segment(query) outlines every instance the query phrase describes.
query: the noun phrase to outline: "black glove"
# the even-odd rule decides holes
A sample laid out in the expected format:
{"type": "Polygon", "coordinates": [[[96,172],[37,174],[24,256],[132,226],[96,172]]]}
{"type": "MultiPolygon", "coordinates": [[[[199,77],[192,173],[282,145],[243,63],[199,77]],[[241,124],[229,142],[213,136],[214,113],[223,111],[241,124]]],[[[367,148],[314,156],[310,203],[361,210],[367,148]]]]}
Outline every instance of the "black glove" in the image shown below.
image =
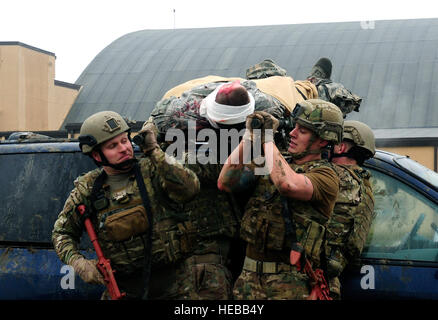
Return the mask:
{"type": "Polygon", "coordinates": [[[266,142],[272,142],[274,134],[277,130],[279,125],[279,121],[269,113],[262,111],[257,111],[247,116],[246,123],[246,128],[247,130],[245,134],[248,139],[248,134],[250,135],[249,140],[254,141],[254,133],[261,135],[261,143],[263,144],[266,142]],[[254,129],[260,129],[258,130],[254,132],[254,129]],[[273,130],[267,132],[264,130],[273,130]]]}

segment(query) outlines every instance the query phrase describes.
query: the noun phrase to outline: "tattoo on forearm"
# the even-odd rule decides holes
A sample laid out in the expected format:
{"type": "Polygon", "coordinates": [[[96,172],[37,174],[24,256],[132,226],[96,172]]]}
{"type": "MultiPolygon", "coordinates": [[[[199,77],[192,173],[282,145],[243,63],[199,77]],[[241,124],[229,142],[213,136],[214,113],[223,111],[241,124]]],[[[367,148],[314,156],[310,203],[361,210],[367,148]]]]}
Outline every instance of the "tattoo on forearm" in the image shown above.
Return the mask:
{"type": "Polygon", "coordinates": [[[239,192],[245,190],[249,186],[254,185],[255,181],[254,173],[250,170],[246,168],[241,169],[232,169],[227,171],[224,176],[224,184],[227,185],[231,192],[239,192]]]}
{"type": "Polygon", "coordinates": [[[280,173],[282,177],[285,177],[286,175],[285,170],[284,172],[283,164],[281,160],[278,160],[277,163],[280,170],[280,173]]]}

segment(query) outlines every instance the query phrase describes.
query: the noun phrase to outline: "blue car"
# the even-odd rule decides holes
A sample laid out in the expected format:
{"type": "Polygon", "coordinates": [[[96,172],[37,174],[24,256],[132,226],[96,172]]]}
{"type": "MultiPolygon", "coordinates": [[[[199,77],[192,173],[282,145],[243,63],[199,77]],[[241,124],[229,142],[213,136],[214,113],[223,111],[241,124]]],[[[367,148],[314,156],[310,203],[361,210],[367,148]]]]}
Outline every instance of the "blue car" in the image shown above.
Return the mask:
{"type": "Polygon", "coordinates": [[[375,217],[364,249],[360,258],[349,266],[342,275],[343,299],[438,299],[438,174],[426,168],[408,157],[381,151],[377,151],[375,157],[367,161],[365,167],[372,173],[372,181],[375,200],[375,217]]]}
{"type": "MultiPolygon", "coordinates": [[[[96,167],[93,161],[81,154],[77,141],[63,141],[56,139],[36,140],[31,141],[4,141],[0,143],[0,202],[0,300],[33,299],[99,299],[105,287],[85,284],[73,271],[71,267],[63,264],[56,255],[51,240],[53,225],[69,193],[73,188],[73,181],[79,175],[96,167]]],[[[375,211],[376,215],[362,256],[348,267],[342,276],[343,299],[415,298],[438,299],[438,174],[426,168],[407,157],[378,150],[376,156],[366,162],[366,167],[371,171],[376,201],[375,211]]],[[[80,246],[83,254],[90,259],[96,257],[88,237],[83,235],[80,246]]]]}

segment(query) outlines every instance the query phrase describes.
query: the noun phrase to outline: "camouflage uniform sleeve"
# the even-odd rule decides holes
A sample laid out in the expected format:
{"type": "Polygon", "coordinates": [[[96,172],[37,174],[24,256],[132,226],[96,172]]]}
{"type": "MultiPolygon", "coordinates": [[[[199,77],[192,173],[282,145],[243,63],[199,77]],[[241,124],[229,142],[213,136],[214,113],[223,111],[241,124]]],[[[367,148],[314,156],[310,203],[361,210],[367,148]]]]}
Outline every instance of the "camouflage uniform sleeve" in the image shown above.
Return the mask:
{"type": "Polygon", "coordinates": [[[151,162],[155,165],[157,173],[159,177],[161,186],[168,194],[169,198],[177,202],[186,202],[191,200],[200,190],[200,183],[195,173],[191,170],[185,167],[176,161],[176,159],[168,155],[160,149],[158,147],[150,156],[151,162]]]}
{"type": "Polygon", "coordinates": [[[59,214],[54,226],[52,233],[52,241],[56,252],[61,261],[66,264],[70,264],[75,260],[83,256],[80,254],[78,246],[79,246],[80,238],[83,232],[83,228],[77,215],[75,210],[77,205],[83,203],[88,205],[88,203],[85,199],[83,193],[81,192],[85,185],[78,179],[74,181],[75,187],[71,192],[64,205],[63,209],[59,214]]]}

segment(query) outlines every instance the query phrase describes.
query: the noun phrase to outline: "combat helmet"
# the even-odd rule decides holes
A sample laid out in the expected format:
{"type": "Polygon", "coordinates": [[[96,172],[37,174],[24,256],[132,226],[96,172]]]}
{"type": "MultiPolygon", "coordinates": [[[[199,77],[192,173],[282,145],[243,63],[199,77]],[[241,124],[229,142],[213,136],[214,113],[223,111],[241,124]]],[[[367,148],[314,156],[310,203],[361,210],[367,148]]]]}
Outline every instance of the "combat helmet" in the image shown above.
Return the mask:
{"type": "Polygon", "coordinates": [[[336,144],[341,142],[343,137],[343,115],[340,109],[332,103],[319,99],[311,99],[300,102],[296,105],[291,116],[294,122],[299,124],[314,132],[316,135],[322,139],[330,142],[336,144]]]}
{"type": "Polygon", "coordinates": [[[118,113],[111,111],[102,111],[92,115],[85,120],[81,126],[79,138],[79,145],[83,154],[90,154],[93,149],[98,145],[113,138],[123,132],[127,132],[131,129],[126,122],[118,113]]]}
{"type": "Polygon", "coordinates": [[[362,154],[361,158],[365,160],[374,156],[375,154],[375,138],[374,134],[372,130],[369,126],[362,122],[353,120],[346,120],[344,123],[344,135],[343,139],[350,141],[354,143],[354,147],[350,149],[359,149],[356,151],[362,154]]]}

